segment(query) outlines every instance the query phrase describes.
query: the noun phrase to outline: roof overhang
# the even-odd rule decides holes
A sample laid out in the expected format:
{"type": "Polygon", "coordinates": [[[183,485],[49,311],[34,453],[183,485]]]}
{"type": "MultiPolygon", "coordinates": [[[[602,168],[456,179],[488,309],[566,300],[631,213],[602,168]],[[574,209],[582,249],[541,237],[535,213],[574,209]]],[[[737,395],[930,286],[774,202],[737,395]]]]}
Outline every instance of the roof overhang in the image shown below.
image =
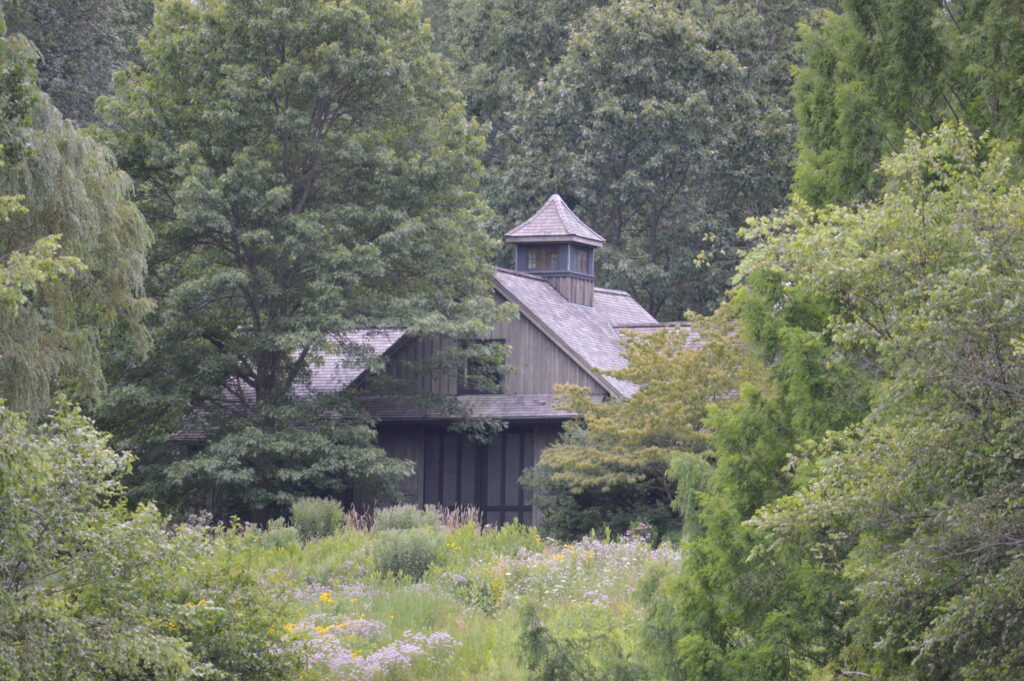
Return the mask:
{"type": "Polygon", "coordinates": [[[530,236],[513,236],[506,235],[505,239],[507,243],[514,244],[537,244],[550,243],[554,244],[569,243],[594,248],[602,248],[605,242],[574,235],[552,235],[530,236]]]}

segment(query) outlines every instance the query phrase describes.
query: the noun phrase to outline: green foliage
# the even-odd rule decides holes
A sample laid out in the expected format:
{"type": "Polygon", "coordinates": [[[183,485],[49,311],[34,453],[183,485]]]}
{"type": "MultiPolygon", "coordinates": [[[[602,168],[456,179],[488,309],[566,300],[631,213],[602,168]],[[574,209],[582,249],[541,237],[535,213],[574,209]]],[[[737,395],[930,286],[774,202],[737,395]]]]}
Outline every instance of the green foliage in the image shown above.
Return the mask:
{"type": "Polygon", "coordinates": [[[56,387],[83,401],[95,401],[103,391],[102,353],[116,339],[119,353],[129,356],[147,347],[140,321],[149,304],[142,296],[143,259],[151,238],[150,230],[128,195],[131,187],[128,177],[118,171],[108,150],[64,119],[32,81],[31,54],[23,38],[4,36],[0,52],[9,89],[0,102],[6,165],[0,168],[0,183],[9,195],[0,215],[4,220],[0,237],[0,394],[12,408],[41,415],[56,387]]]}
{"type": "Polygon", "coordinates": [[[41,56],[39,67],[39,86],[47,93],[64,116],[80,124],[95,122],[94,101],[98,96],[109,93],[112,73],[118,69],[125,67],[136,53],[135,44],[137,37],[148,29],[153,9],[153,0],[11,0],[4,7],[9,32],[22,34],[32,41],[41,56]]]}
{"type": "MultiPolygon", "coordinates": [[[[543,452],[530,482],[538,494],[536,501],[544,513],[545,530],[565,539],[577,538],[589,531],[610,527],[615,533],[623,533],[633,521],[645,521],[662,534],[678,527],[678,518],[670,508],[681,484],[698,486],[709,471],[710,433],[702,426],[710,404],[731,400],[742,381],[750,380],[758,367],[746,359],[749,354],[729,305],[712,317],[696,319],[693,324],[628,339],[624,350],[630,366],[615,376],[641,386],[638,392],[628,401],[594,403],[583,387],[561,386],[565,406],[583,417],[582,426],[570,425],[558,443],[543,452]]],[[[697,531],[691,513],[684,513],[688,531],[697,531]]]]}
{"type": "Polygon", "coordinates": [[[281,621],[283,601],[244,567],[233,563],[230,536],[209,528],[184,526],[170,529],[152,505],[131,509],[123,502],[120,479],[130,467],[130,456],[110,450],[107,438],[76,410],[61,404],[51,418],[33,427],[25,417],[0,406],[0,677],[22,681],[41,681],[157,678],[171,681],[196,677],[284,679],[300,672],[293,656],[275,651],[281,641],[269,631],[281,621]]]}
{"type": "Polygon", "coordinates": [[[149,287],[161,307],[150,321],[156,349],[147,363],[124,362],[122,387],[105,412],[111,427],[140,453],[139,493],[185,507],[212,503],[218,513],[238,512],[263,520],[304,494],[340,496],[356,487],[383,502],[396,495],[395,481],[408,472],[408,464],[384,456],[357,404],[342,395],[303,395],[311,366],[327,351],[367,355],[342,335],[358,328],[404,328],[414,335],[481,336],[496,311],[488,283],[493,246],[480,226],[487,211],[474,192],[483,142],[477,127],[467,122],[445,66],[433,52],[416,3],[288,1],[250,3],[170,1],[159,3],[152,32],[141,44],[141,64],[117,75],[115,95],[102,103],[107,132],[140,188],[142,206],[156,233],[149,287]],[[167,442],[183,423],[206,439],[186,447],[167,442]]]}
{"type": "Polygon", "coordinates": [[[272,548],[286,548],[296,546],[301,540],[298,528],[282,524],[275,526],[272,522],[262,539],[265,544],[272,548]]]}
{"type": "Polygon", "coordinates": [[[716,464],[709,476],[679,461],[677,503],[687,502],[691,522],[698,525],[691,538],[680,546],[685,557],[679,573],[660,576],[655,585],[644,591],[648,612],[645,636],[652,670],[667,678],[736,680],[754,678],[786,680],[808,678],[810,670],[835,658],[842,643],[838,628],[849,610],[849,586],[829,562],[816,563],[806,550],[786,546],[770,553],[761,552],[765,533],[744,523],[763,505],[791,491],[801,480],[792,471],[791,458],[804,442],[861,419],[867,404],[865,377],[838,357],[823,333],[836,307],[816,288],[791,278],[791,274],[771,270],[750,272],[729,302],[740,325],[738,332],[761,369],[750,373],[731,402],[711,406],[703,422],[709,433],[708,454],[716,464]]]}
{"type": "Polygon", "coordinates": [[[882,188],[882,177],[874,172],[881,158],[902,147],[905,131],[924,133],[944,121],[966,125],[977,134],[986,131],[1006,140],[1024,139],[1019,82],[1024,70],[1024,39],[1016,29],[1024,15],[1019,4],[1003,0],[931,2],[927,0],[847,0],[840,15],[826,14],[801,31],[800,49],[804,58],[796,74],[795,94],[800,133],[794,190],[813,205],[820,206],[873,196],[882,188]]]}
{"type": "Polygon", "coordinates": [[[293,525],[298,531],[301,539],[305,541],[316,538],[329,536],[341,528],[345,518],[345,512],[341,504],[332,499],[306,497],[296,500],[291,507],[291,517],[293,525]]]}
{"type": "Polygon", "coordinates": [[[410,504],[402,504],[383,508],[375,511],[373,519],[373,532],[379,532],[398,529],[409,529],[421,527],[436,529],[440,529],[440,521],[435,507],[431,506],[422,509],[410,504]]]}
{"type": "Polygon", "coordinates": [[[808,552],[840,567],[855,589],[857,612],[844,624],[848,642],[841,659],[845,668],[888,678],[1012,678],[1020,663],[1021,637],[1016,623],[1021,585],[1018,545],[1021,468],[1019,464],[1022,367],[1014,346],[1024,326],[1018,302],[1024,293],[1018,261],[1024,249],[1020,227],[1024,213],[1024,187],[1004,146],[974,139],[963,127],[944,126],[930,135],[907,138],[905,150],[882,163],[885,189],[881,198],[856,210],[834,207],[816,211],[800,204],[778,221],[757,226],[770,239],[747,260],[750,271],[785,268],[840,304],[842,313],[830,317],[827,332],[846,357],[876,374],[868,418],[854,427],[820,440],[793,463],[801,470],[807,458],[818,461],[812,482],[760,512],[755,526],[778,551],[808,552]]]}
{"type": "Polygon", "coordinates": [[[493,162],[509,151],[504,137],[511,124],[509,116],[517,99],[537,85],[565,53],[571,35],[589,8],[607,3],[601,0],[451,0],[442,8],[437,0],[425,4],[429,13],[433,7],[432,25],[439,38],[438,45],[452,63],[457,75],[460,88],[467,97],[467,113],[491,124],[491,143],[489,151],[493,162]]]}
{"type": "Polygon", "coordinates": [[[590,10],[572,32],[563,57],[525,91],[511,110],[510,148],[493,169],[493,204],[501,214],[516,217],[557,188],[584,221],[609,241],[599,255],[602,283],[627,290],[658,318],[679,319],[687,309],[707,313],[719,302],[736,258],[737,230],[747,216],[764,214],[782,204],[789,179],[789,156],[794,130],[787,98],[789,45],[779,37],[792,31],[785,19],[746,3],[639,2],[624,0],[590,10]]]}
{"type": "Polygon", "coordinates": [[[405,576],[418,581],[436,559],[443,540],[441,534],[433,527],[415,527],[408,529],[383,530],[375,541],[373,558],[376,569],[383,576],[405,576]]]}

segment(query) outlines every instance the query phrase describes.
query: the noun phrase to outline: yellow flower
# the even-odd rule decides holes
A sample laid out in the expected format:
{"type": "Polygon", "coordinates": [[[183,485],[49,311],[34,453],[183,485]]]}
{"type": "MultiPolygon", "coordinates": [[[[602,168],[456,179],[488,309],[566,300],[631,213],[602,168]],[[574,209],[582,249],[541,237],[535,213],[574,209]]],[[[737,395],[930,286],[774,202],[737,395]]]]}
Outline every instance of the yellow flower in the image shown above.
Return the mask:
{"type": "Polygon", "coordinates": [[[324,591],[319,594],[319,601],[323,603],[330,604],[334,603],[334,601],[331,592],[324,591]]]}
{"type": "Polygon", "coordinates": [[[291,623],[285,623],[284,628],[287,632],[291,632],[294,630],[295,624],[291,623]]]}
{"type": "Polygon", "coordinates": [[[354,603],[358,602],[358,598],[354,597],[353,597],[349,599],[350,601],[350,602],[354,603]]]}

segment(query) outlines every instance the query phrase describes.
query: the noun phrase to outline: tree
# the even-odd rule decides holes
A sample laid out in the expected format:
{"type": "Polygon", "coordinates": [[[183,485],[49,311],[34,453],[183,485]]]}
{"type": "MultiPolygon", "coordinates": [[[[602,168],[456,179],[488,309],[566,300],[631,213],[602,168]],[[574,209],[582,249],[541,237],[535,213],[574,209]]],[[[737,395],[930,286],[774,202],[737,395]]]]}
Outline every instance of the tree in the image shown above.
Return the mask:
{"type": "Polygon", "coordinates": [[[964,124],[977,134],[987,131],[1000,138],[1020,140],[1024,134],[1020,112],[1022,104],[1018,82],[1024,72],[1024,38],[1014,28],[1024,17],[1020,5],[1003,0],[931,2],[927,0],[845,0],[842,14],[827,13],[801,31],[800,49],[803,58],[795,80],[796,111],[800,129],[794,190],[815,207],[871,197],[882,188],[882,178],[874,172],[881,158],[901,148],[906,130],[921,134],[946,121],[964,124]]]}
{"type": "Polygon", "coordinates": [[[760,226],[768,240],[744,263],[747,270],[785,269],[840,305],[825,331],[849,360],[866,367],[877,376],[867,418],[807,449],[818,470],[812,482],[760,512],[755,524],[768,544],[833,557],[855,588],[857,611],[844,625],[850,640],[840,659],[844,669],[894,679],[1015,679],[1024,660],[1024,644],[1018,624],[1022,613],[1021,512],[1021,385],[1024,373],[1018,350],[1024,323],[1020,305],[1024,289],[1019,263],[1024,247],[1020,226],[1024,217],[1024,193],[1011,148],[974,138],[965,128],[946,125],[931,134],[907,138],[902,151],[883,162],[884,189],[879,199],[856,209],[830,207],[816,211],[801,203],[777,222],[760,226]]]}
{"type": "Polygon", "coordinates": [[[155,678],[176,681],[204,676],[226,678],[294,679],[302,672],[297,660],[282,648],[280,634],[288,602],[242,567],[224,569],[225,535],[209,528],[181,526],[170,530],[153,505],[131,509],[125,504],[120,480],[130,468],[131,455],[110,450],[108,440],[77,410],[62,402],[50,417],[38,424],[0,404],[0,677],[22,681],[54,681],[155,678]]]}
{"type": "Polygon", "coordinates": [[[153,9],[153,0],[14,0],[6,6],[7,21],[10,32],[24,34],[40,51],[39,80],[41,89],[49,95],[65,117],[81,124],[95,122],[94,105],[96,97],[109,93],[112,73],[127,65],[135,54],[136,38],[148,29],[153,9]]]}
{"type": "MultiPolygon", "coordinates": [[[[28,122],[30,112],[37,95],[34,85],[34,74],[30,47],[23,40],[9,37],[0,22],[0,32],[5,36],[0,43],[0,63],[3,67],[3,98],[0,102],[0,168],[21,159],[25,155],[24,127],[28,122]]],[[[53,235],[41,239],[24,250],[9,252],[0,257],[0,313],[12,314],[29,302],[29,298],[41,283],[58,276],[72,273],[80,263],[77,259],[56,256],[59,246],[59,236],[53,235]]],[[[14,215],[25,212],[22,195],[2,195],[0,199],[0,224],[7,222],[14,215]]]]}
{"type": "MultiPolygon", "coordinates": [[[[827,560],[814,561],[803,547],[784,546],[767,552],[764,532],[747,524],[757,509],[802,485],[809,474],[805,468],[797,477],[788,461],[807,441],[860,420],[866,407],[866,378],[841,360],[821,333],[835,309],[827,297],[784,272],[750,272],[731,296],[742,339],[761,370],[740,386],[734,401],[710,407],[702,425],[709,434],[707,457],[716,463],[705,487],[697,494],[696,523],[699,529],[680,545],[685,557],[677,573],[664,576],[647,593],[647,650],[653,675],[665,678],[739,681],[750,678],[787,680],[806,679],[811,669],[828,665],[844,642],[838,631],[848,608],[849,586],[827,560]]],[[[691,493],[687,487],[680,486],[680,495],[691,493]]]]}
{"type": "Polygon", "coordinates": [[[743,358],[748,351],[737,332],[737,324],[729,306],[723,306],[713,317],[697,319],[693,325],[663,330],[648,336],[634,336],[627,341],[624,351],[630,367],[614,374],[641,387],[630,400],[594,404],[584,387],[561,386],[563,406],[581,416],[581,424],[570,426],[559,442],[543,451],[533,475],[547,530],[569,540],[591,530],[609,527],[616,532],[625,532],[631,522],[643,521],[654,526],[662,534],[679,528],[678,517],[682,515],[684,533],[695,532],[694,502],[711,470],[709,433],[702,425],[710,405],[729,401],[755,368],[743,358]],[[677,495],[678,480],[684,480],[690,494],[677,495]]]}
{"type": "Polygon", "coordinates": [[[224,0],[197,3],[175,0],[159,5],[151,34],[142,43],[142,64],[118,75],[115,95],[102,104],[109,134],[142,192],[141,204],[158,238],[150,262],[150,289],[160,305],[151,322],[156,348],[149,362],[124,366],[124,387],[106,414],[122,419],[111,427],[137,445],[141,479],[153,485],[142,490],[187,504],[213,503],[217,511],[265,515],[288,504],[298,495],[339,495],[355,486],[385,496],[408,467],[373,445],[373,431],[344,394],[299,397],[296,390],[325,350],[358,351],[344,342],[344,332],[370,328],[404,328],[414,335],[479,336],[488,328],[495,308],[489,282],[493,243],[480,228],[486,210],[475,193],[483,144],[476,127],[467,123],[445,66],[430,49],[430,37],[415,5],[399,2],[280,0],[258,4],[224,0]],[[188,452],[167,440],[188,415],[207,442],[188,452]]]}
{"type": "Polygon", "coordinates": [[[592,10],[571,37],[562,59],[517,103],[508,135],[518,146],[497,172],[494,204],[501,213],[515,214],[556,187],[586,222],[610,241],[602,252],[600,276],[606,284],[627,290],[658,317],[678,319],[687,308],[706,313],[719,301],[735,259],[736,231],[749,214],[764,214],[782,203],[788,180],[788,153],[793,128],[783,89],[774,89],[786,72],[786,59],[776,59],[770,67],[749,68],[741,59],[751,58],[750,39],[763,39],[770,29],[763,16],[751,10],[684,11],[676,2],[643,3],[625,0],[592,10]]]}
{"type": "Polygon", "coordinates": [[[440,38],[439,46],[452,62],[458,78],[460,89],[466,94],[468,114],[490,124],[490,161],[514,151],[514,145],[504,138],[511,124],[509,117],[520,97],[543,81],[565,53],[570,37],[589,8],[606,4],[606,0],[451,0],[443,6],[438,1],[430,2],[440,38]]]}
{"type": "Polygon", "coordinates": [[[101,352],[116,332],[125,355],[143,348],[146,340],[139,321],[148,303],[142,296],[144,255],[150,239],[149,228],[128,196],[130,182],[115,166],[108,150],[65,120],[35,85],[30,45],[20,37],[5,36],[2,45],[6,82],[3,117],[5,164],[0,170],[0,184],[9,192],[0,239],[0,262],[3,273],[0,313],[0,395],[13,408],[40,414],[47,406],[54,388],[67,390],[78,400],[96,401],[104,386],[101,352]]]}

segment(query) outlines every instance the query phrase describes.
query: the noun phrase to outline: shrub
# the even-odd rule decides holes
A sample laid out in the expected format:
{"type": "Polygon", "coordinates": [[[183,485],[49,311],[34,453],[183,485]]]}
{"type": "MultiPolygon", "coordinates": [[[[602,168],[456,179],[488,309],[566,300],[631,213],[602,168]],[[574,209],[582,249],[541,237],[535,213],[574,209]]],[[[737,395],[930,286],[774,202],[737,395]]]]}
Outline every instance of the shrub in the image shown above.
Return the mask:
{"type": "Polygon", "coordinates": [[[268,527],[262,538],[263,545],[272,548],[279,548],[284,547],[299,541],[299,532],[295,527],[287,526],[285,519],[281,518],[277,518],[268,522],[268,527]]]}
{"type": "Polygon", "coordinates": [[[304,541],[332,535],[341,526],[345,516],[342,506],[332,499],[307,497],[297,500],[292,507],[292,523],[297,530],[300,538],[304,541]]]}
{"type": "Polygon", "coordinates": [[[411,504],[404,504],[379,509],[375,515],[373,527],[374,532],[420,528],[440,529],[440,521],[437,510],[434,506],[428,506],[422,510],[411,504]]]}
{"type": "Polygon", "coordinates": [[[376,569],[383,576],[399,576],[404,575],[416,580],[420,579],[437,557],[442,541],[442,536],[437,530],[426,527],[416,527],[409,529],[391,529],[382,531],[376,541],[374,548],[374,557],[376,569]]]}

